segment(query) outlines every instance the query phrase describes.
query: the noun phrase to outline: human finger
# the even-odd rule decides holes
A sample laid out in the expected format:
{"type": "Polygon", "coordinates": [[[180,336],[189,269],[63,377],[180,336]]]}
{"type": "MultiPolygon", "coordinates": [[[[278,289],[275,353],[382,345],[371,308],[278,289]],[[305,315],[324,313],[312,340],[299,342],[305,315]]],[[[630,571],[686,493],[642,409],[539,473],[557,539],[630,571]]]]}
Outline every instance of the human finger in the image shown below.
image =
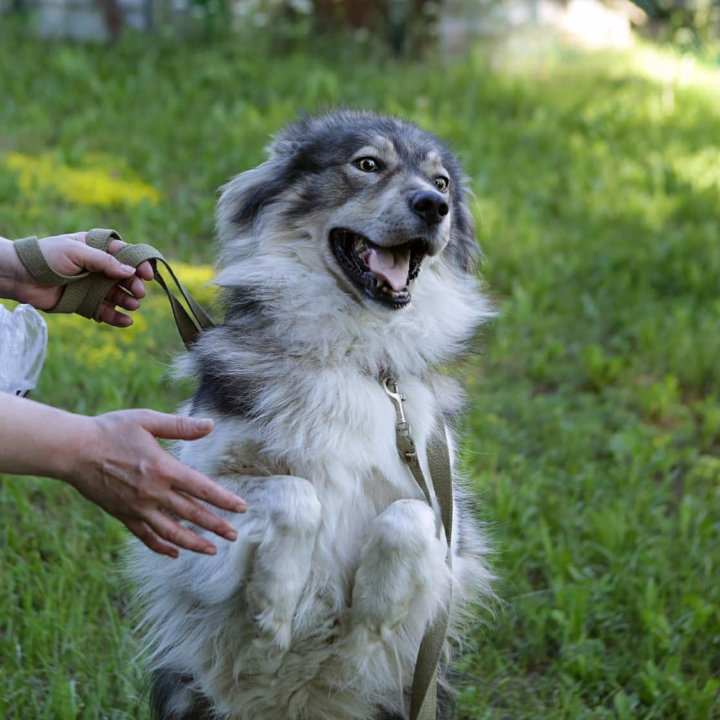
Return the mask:
{"type": "Polygon", "coordinates": [[[77,243],[72,246],[68,253],[71,257],[72,261],[82,269],[103,274],[111,278],[120,280],[128,278],[135,274],[135,268],[129,265],[123,264],[112,255],[99,249],[93,248],[82,243],[77,243]]]}
{"type": "Polygon", "coordinates": [[[163,413],[152,410],[136,410],[131,412],[135,415],[136,421],[145,429],[158,438],[167,439],[194,440],[205,436],[212,431],[214,424],[212,419],[163,413]]]}
{"type": "Polygon", "coordinates": [[[238,496],[202,474],[176,461],[177,465],[172,475],[172,484],[174,489],[179,490],[190,496],[207,502],[218,508],[236,512],[244,512],[248,509],[246,502],[238,496]]]}
{"type": "Polygon", "coordinates": [[[123,309],[131,311],[137,310],[140,306],[140,302],[138,298],[129,292],[118,286],[113,286],[106,296],[105,301],[109,305],[122,307],[123,309]]]}
{"type": "MultiPolygon", "coordinates": [[[[148,281],[153,279],[154,275],[151,265],[148,261],[145,261],[136,268],[137,275],[144,280],[148,281]]],[[[114,239],[109,243],[107,250],[111,255],[115,255],[128,244],[121,240],[114,239]]]]}
{"type": "Polygon", "coordinates": [[[214,555],[217,551],[213,543],[188,529],[160,510],[155,510],[147,516],[146,521],[153,531],[163,539],[181,548],[204,554],[214,555]]]}
{"type": "Polygon", "coordinates": [[[172,558],[177,558],[179,554],[178,548],[165,542],[142,520],[135,520],[131,521],[124,521],[125,526],[150,549],[157,553],[165,555],[172,558]]]}
{"type": "Polygon", "coordinates": [[[96,316],[97,321],[117,327],[128,327],[133,324],[133,319],[129,316],[116,310],[114,306],[108,303],[103,301],[99,306],[96,316]]]}
{"type": "Polygon", "coordinates": [[[233,525],[193,499],[175,492],[169,496],[165,502],[166,509],[179,518],[190,521],[197,526],[210,531],[230,541],[237,540],[237,532],[233,525]]]}
{"type": "Polygon", "coordinates": [[[139,277],[146,281],[154,280],[154,271],[149,261],[145,261],[139,265],[136,270],[139,277]]]}
{"type": "Polygon", "coordinates": [[[123,281],[120,284],[133,295],[139,299],[144,297],[146,293],[144,282],[137,274],[123,281]]]}
{"type": "MultiPolygon", "coordinates": [[[[166,460],[162,475],[170,480],[175,488],[193,497],[204,500],[220,508],[235,512],[244,512],[247,508],[245,501],[199,472],[185,465],[168,453],[164,453],[166,460]]],[[[213,429],[213,421],[209,419],[167,414],[149,410],[128,411],[138,424],[157,438],[193,440],[206,436],[213,429]]]]}

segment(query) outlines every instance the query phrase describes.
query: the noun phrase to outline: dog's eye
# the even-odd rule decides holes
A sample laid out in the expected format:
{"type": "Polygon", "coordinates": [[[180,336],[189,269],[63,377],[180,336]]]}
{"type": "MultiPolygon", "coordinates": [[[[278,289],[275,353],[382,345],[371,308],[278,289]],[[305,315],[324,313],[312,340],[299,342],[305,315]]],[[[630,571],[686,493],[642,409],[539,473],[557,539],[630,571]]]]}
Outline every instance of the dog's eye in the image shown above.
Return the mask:
{"type": "Polygon", "coordinates": [[[450,182],[448,178],[443,176],[437,176],[433,182],[435,186],[439,191],[443,192],[447,192],[449,186],[449,182],[450,182]]]}
{"type": "Polygon", "coordinates": [[[353,165],[362,171],[367,173],[378,172],[381,168],[381,163],[374,158],[370,157],[362,157],[353,161],[353,165]]]}

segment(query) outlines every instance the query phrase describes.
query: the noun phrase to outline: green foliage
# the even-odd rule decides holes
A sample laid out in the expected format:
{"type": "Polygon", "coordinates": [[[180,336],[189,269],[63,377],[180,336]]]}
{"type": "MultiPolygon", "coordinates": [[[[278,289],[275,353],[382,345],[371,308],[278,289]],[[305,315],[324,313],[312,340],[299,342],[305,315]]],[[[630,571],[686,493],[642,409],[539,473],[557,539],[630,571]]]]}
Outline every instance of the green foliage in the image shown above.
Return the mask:
{"type": "Polygon", "coordinates": [[[717,63],[720,59],[720,3],[716,0],[636,0],[636,4],[645,10],[653,21],[652,26],[656,28],[661,36],[670,40],[684,51],[698,52],[714,59],[717,63]]]}
{"type": "MultiPolygon", "coordinates": [[[[216,188],[230,176],[261,161],[267,136],[302,111],[343,104],[405,114],[445,138],[460,153],[474,188],[486,279],[501,314],[481,338],[482,353],[460,367],[470,391],[464,463],[493,540],[500,601],[493,616],[470,629],[459,665],[460,720],[543,718],[718,718],[720,653],[720,382],[720,178],[717,131],[720,126],[719,76],[647,49],[615,57],[571,55],[503,75],[481,57],[427,65],[375,61],[348,48],[331,55],[278,54],[257,44],[167,45],[126,41],[108,49],[0,39],[0,211],[3,235],[41,234],[100,225],[118,227],[130,241],[152,241],[170,256],[193,264],[212,261],[212,216],[216,188]],[[100,208],[67,196],[59,183],[21,185],[20,173],[5,162],[10,155],[52,157],[57,169],[85,168],[89,157],[103,157],[109,175],[121,171],[156,189],[159,202],[117,200],[100,208]]],[[[58,483],[6,477],[0,487],[0,715],[9,719],[144,718],[143,679],[128,628],[127,591],[117,573],[124,534],[121,527],[58,483]]],[[[188,392],[163,379],[171,354],[180,349],[157,291],[129,335],[69,319],[51,318],[51,353],[36,398],[85,413],[141,405],[171,410],[188,392]]]]}

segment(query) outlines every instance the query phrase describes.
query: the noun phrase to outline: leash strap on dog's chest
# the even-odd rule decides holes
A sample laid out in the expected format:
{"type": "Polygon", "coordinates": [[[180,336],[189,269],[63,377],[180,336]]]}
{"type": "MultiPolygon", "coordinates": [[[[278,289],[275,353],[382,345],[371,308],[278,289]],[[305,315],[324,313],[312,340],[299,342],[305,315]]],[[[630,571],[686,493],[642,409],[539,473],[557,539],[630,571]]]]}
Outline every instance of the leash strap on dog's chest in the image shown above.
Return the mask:
{"type": "MultiPolygon", "coordinates": [[[[386,392],[395,405],[397,417],[396,436],[398,451],[412,473],[415,480],[431,507],[435,508],[434,499],[439,507],[441,521],[447,543],[447,564],[451,568],[452,560],[451,549],[453,510],[452,479],[448,431],[445,423],[440,420],[436,433],[429,438],[427,452],[430,480],[428,484],[419,461],[409,425],[404,414],[403,402],[405,398],[400,392],[396,380],[387,377],[383,383],[386,392]]],[[[449,606],[452,601],[452,584],[446,607],[440,610],[434,621],[426,631],[418,652],[411,691],[410,720],[436,720],[438,669],[444,648],[449,622],[449,606]]]]}
{"type": "MultiPolygon", "coordinates": [[[[51,312],[62,313],[76,313],[91,319],[95,318],[99,307],[118,280],[109,278],[102,274],[87,272],[73,276],[60,275],[52,270],[45,259],[36,238],[32,237],[15,241],[14,246],[20,259],[32,277],[46,285],[66,286],[59,302],[51,312]]],[[[153,246],[146,244],[126,244],[114,256],[122,263],[136,267],[145,261],[149,261],[153,269],[155,279],[163,289],[170,303],[177,328],[185,345],[189,348],[201,332],[214,326],[214,322],[182,285],[164,256],[153,246]],[[159,270],[158,262],[164,266],[189,308],[190,313],[172,292],[159,270]]],[[[86,233],[86,244],[106,252],[112,240],[123,240],[115,230],[96,228],[86,233]]]]}

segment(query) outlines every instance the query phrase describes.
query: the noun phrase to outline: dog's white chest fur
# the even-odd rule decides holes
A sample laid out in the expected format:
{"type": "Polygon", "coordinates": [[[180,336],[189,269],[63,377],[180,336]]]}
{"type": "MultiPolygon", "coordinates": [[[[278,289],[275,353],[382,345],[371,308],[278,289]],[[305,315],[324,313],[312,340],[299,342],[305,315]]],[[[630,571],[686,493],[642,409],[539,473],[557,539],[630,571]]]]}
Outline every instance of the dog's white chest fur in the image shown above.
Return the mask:
{"type": "Polygon", "coordinates": [[[433,369],[451,359],[489,311],[470,268],[475,254],[472,221],[463,198],[461,175],[452,156],[431,136],[406,123],[359,112],[315,119],[276,141],[270,161],[230,182],[220,201],[218,214],[227,316],[223,325],[205,333],[194,347],[185,368],[199,379],[199,389],[188,411],[214,417],[217,427],[209,437],[180,447],[180,458],[246,498],[248,513],[230,518],[240,535],[235,543],[214,539],[219,551],[214,558],[184,553],[174,562],[137,547],[131,564],[145,612],[150,661],[156,672],[154,703],[158,720],[384,720],[407,717],[407,696],[422,635],[451,596],[450,634],[459,632],[470,602],[488,595],[490,575],[483,562],[484,545],[460,484],[454,485],[452,572],[446,560],[448,549],[435,515],[396,447],[396,411],[380,380],[390,371],[406,397],[405,410],[426,476],[425,448],[442,417],[458,412],[459,387],[433,369]]]}

